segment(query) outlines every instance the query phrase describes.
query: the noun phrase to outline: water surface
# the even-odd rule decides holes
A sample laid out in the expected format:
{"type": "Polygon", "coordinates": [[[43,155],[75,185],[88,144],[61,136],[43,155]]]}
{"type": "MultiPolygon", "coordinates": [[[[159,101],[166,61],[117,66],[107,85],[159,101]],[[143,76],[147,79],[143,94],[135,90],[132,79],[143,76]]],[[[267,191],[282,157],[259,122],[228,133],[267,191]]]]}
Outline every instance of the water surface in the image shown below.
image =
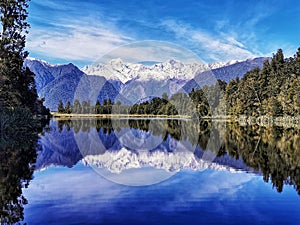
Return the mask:
{"type": "Polygon", "coordinates": [[[66,121],[51,121],[48,129],[39,139],[34,171],[32,177],[27,179],[29,184],[27,189],[23,184],[22,195],[27,201],[20,205],[24,208],[24,222],[31,224],[298,224],[300,204],[299,192],[300,176],[300,146],[299,129],[278,127],[243,126],[237,124],[216,123],[209,121],[173,120],[136,120],[132,119],[106,120],[79,119],[66,121]]]}

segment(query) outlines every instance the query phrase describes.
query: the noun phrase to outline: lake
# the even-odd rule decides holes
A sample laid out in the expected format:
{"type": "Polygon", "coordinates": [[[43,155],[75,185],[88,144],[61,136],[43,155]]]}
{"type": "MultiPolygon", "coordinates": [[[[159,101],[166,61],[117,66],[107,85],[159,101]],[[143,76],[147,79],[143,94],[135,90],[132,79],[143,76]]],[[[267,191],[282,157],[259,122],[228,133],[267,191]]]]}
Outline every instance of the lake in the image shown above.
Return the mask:
{"type": "Polygon", "coordinates": [[[298,128],[282,127],[263,127],[213,121],[204,121],[181,119],[125,119],[90,119],[52,120],[44,132],[26,146],[21,146],[33,139],[25,136],[17,143],[5,144],[6,148],[23,149],[14,154],[4,156],[12,160],[5,161],[1,158],[1,174],[3,178],[0,184],[2,200],[2,208],[7,208],[6,213],[1,212],[1,222],[6,217],[11,221],[32,224],[300,224],[300,132],[298,128]],[[37,142],[37,146],[31,151],[33,141],[37,142]]]}

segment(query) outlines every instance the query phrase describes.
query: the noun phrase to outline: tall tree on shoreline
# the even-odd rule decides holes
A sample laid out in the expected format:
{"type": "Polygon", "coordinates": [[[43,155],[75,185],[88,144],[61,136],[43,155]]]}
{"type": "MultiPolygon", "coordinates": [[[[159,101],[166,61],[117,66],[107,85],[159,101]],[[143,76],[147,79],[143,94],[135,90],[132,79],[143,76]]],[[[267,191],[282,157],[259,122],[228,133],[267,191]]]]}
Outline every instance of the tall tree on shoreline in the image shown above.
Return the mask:
{"type": "Polygon", "coordinates": [[[27,8],[29,0],[2,0],[0,3],[0,21],[2,26],[0,29],[0,104],[1,108],[8,108],[12,109],[17,107],[28,108],[31,112],[38,113],[37,110],[42,103],[41,101],[38,101],[38,97],[34,80],[34,74],[27,68],[23,67],[24,60],[28,56],[28,52],[23,49],[25,49],[26,39],[30,25],[26,20],[28,16],[27,8]]]}

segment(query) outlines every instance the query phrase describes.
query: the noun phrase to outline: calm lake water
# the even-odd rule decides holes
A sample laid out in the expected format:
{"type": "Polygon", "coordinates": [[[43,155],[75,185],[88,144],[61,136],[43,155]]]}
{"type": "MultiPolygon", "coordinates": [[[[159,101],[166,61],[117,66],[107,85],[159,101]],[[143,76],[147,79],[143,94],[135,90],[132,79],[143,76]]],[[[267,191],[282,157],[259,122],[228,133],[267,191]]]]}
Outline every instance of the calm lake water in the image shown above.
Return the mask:
{"type": "Polygon", "coordinates": [[[27,199],[13,207],[20,220],[24,212],[24,222],[30,224],[299,224],[300,218],[300,133],[299,129],[276,127],[242,126],[238,124],[230,124],[204,121],[155,119],[127,119],[109,120],[77,119],[66,121],[51,121],[49,127],[38,139],[37,155],[22,160],[35,167],[34,171],[24,173],[21,166],[14,175],[22,177],[20,182],[27,182],[19,192],[13,190],[20,187],[14,179],[10,179],[10,184],[13,194],[6,191],[3,195],[27,199]]]}

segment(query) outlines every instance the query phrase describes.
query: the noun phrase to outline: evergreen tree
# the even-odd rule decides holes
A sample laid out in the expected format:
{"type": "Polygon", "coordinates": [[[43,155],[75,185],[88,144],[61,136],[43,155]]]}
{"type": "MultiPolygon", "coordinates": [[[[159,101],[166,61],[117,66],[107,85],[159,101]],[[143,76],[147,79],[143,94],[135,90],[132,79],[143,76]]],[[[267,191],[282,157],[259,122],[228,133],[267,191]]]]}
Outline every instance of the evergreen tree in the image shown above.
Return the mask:
{"type": "Polygon", "coordinates": [[[97,114],[101,114],[102,112],[101,113],[102,110],[101,105],[99,100],[97,100],[95,106],[95,113],[97,114]]]}
{"type": "Polygon", "coordinates": [[[272,116],[281,116],[282,114],[282,107],[280,103],[275,96],[271,96],[273,97],[269,98],[266,111],[268,113],[265,115],[272,116]]]}
{"type": "Polygon", "coordinates": [[[86,114],[90,113],[90,101],[83,101],[82,104],[82,108],[81,113],[86,114]]]}
{"type": "Polygon", "coordinates": [[[29,52],[24,51],[26,35],[28,32],[29,25],[26,21],[27,15],[28,0],[13,0],[9,1],[5,0],[0,2],[0,10],[1,16],[0,20],[2,25],[2,31],[0,35],[0,71],[1,81],[0,100],[2,106],[7,107],[26,106],[33,111],[37,97],[34,80],[34,74],[27,69],[23,68],[23,63],[29,52]]]}
{"type": "Polygon", "coordinates": [[[237,94],[239,82],[239,78],[234,79],[236,80],[231,80],[228,84],[226,88],[225,96],[226,102],[227,105],[226,105],[228,112],[229,115],[236,115],[237,113],[237,94]]]}
{"type": "Polygon", "coordinates": [[[72,112],[71,108],[71,104],[69,100],[66,104],[64,111],[65,113],[70,114],[72,112]]]}
{"type": "Polygon", "coordinates": [[[166,92],[165,91],[162,95],[162,99],[163,99],[167,101],[168,101],[168,96],[166,92]]]}
{"type": "Polygon", "coordinates": [[[114,105],[113,112],[115,114],[122,114],[121,105],[121,101],[118,100],[114,105]]]}
{"type": "Polygon", "coordinates": [[[81,108],[82,108],[80,103],[78,99],[75,99],[72,109],[72,113],[80,114],[81,112],[81,108]]]}
{"type": "Polygon", "coordinates": [[[58,112],[60,113],[64,113],[65,112],[65,108],[64,108],[62,100],[60,100],[58,104],[58,112]]]}

